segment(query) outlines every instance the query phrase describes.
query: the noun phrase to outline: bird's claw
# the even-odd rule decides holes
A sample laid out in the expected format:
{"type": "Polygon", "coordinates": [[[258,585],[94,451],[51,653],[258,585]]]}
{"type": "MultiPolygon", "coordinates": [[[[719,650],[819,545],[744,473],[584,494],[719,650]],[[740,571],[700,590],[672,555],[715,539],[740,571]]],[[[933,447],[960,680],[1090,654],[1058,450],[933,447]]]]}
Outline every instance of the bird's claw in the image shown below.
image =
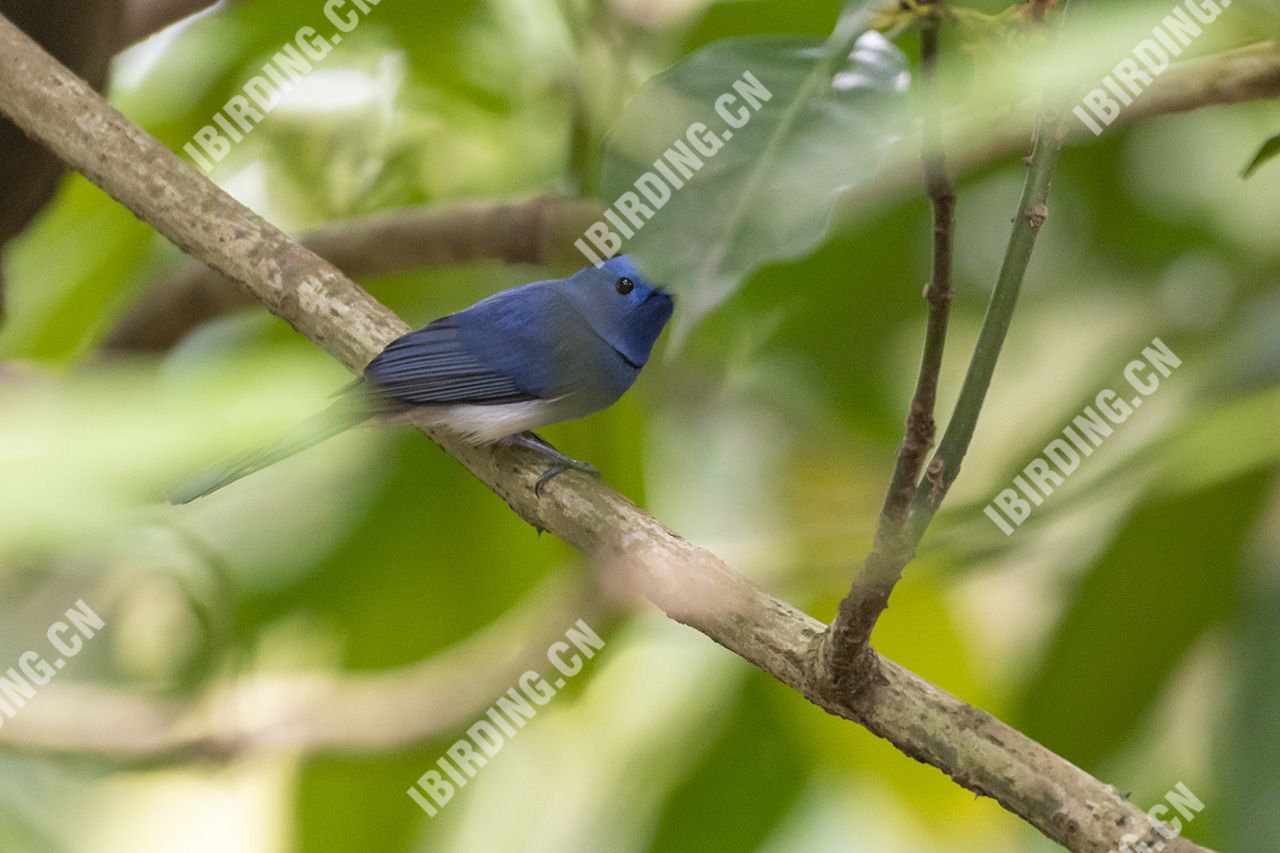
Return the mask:
{"type": "Polygon", "coordinates": [[[541,497],[546,485],[558,475],[568,470],[576,470],[598,479],[602,478],[600,472],[590,464],[576,460],[558,461],[552,464],[540,477],[536,482],[533,489],[536,496],[541,497]]]}
{"type": "Polygon", "coordinates": [[[536,496],[540,497],[550,481],[567,470],[575,470],[600,479],[600,472],[589,464],[572,458],[562,453],[532,432],[525,432],[508,437],[505,441],[509,444],[522,447],[537,453],[550,461],[550,465],[534,484],[533,490],[536,496]]]}

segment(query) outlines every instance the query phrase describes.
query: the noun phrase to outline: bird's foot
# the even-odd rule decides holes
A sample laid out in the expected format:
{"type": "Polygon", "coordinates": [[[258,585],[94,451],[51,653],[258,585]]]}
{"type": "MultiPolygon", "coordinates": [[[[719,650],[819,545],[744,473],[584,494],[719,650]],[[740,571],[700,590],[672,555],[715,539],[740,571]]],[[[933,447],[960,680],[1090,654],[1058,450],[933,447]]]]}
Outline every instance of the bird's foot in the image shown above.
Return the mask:
{"type": "Polygon", "coordinates": [[[550,460],[551,464],[535,483],[534,488],[535,495],[540,497],[547,484],[558,475],[568,470],[576,470],[597,478],[601,476],[599,471],[588,463],[574,459],[562,453],[531,431],[508,437],[505,441],[510,444],[526,448],[550,460]]]}
{"type": "Polygon", "coordinates": [[[556,462],[549,466],[537,481],[534,486],[535,495],[540,497],[547,484],[554,478],[567,470],[576,470],[587,474],[598,479],[602,476],[591,464],[569,458],[567,462],[556,462]]]}

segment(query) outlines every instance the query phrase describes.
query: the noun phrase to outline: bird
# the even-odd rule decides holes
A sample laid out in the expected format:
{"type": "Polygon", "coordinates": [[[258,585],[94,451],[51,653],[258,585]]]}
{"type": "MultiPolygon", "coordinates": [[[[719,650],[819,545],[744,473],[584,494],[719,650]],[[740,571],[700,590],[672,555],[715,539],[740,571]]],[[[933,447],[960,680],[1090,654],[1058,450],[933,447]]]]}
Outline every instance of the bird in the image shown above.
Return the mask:
{"type": "Polygon", "coordinates": [[[367,422],[393,423],[411,413],[414,420],[440,429],[471,445],[514,444],[542,455],[550,464],[533,488],[539,496],[552,479],[570,468],[599,476],[593,467],[563,454],[532,432],[536,428],[589,415],[615,403],[634,383],[673,312],[675,300],[668,289],[649,283],[627,254],[592,265],[566,278],[539,281],[505,290],[393,340],[366,365],[360,378],[337,393],[335,403],[264,448],[238,455],[182,484],[168,496],[172,504],[186,504],[348,429],[367,422]]]}

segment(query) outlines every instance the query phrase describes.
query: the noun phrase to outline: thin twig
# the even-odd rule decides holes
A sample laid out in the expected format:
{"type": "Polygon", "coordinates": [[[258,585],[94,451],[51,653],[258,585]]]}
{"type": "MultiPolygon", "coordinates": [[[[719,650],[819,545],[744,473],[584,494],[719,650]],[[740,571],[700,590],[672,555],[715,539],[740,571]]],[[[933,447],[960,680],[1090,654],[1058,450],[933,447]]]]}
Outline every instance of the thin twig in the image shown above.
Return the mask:
{"type": "Polygon", "coordinates": [[[934,412],[953,293],[951,278],[954,231],[955,188],[947,167],[941,128],[941,107],[938,97],[937,69],[942,0],[935,0],[932,14],[923,20],[921,32],[922,154],[925,187],[931,204],[933,249],[931,278],[923,291],[929,311],[920,367],[907,418],[905,435],[899,448],[894,472],[882,507],[871,551],[840,608],[841,616],[834,621],[831,641],[824,646],[832,655],[828,662],[834,673],[856,670],[856,659],[866,647],[875,624],[905,566],[914,557],[914,546],[907,535],[909,511],[935,434],[934,412]]]}
{"type": "MultiPolygon", "coordinates": [[[[909,514],[892,516],[878,529],[872,552],[847,596],[841,603],[821,648],[824,665],[829,666],[833,678],[856,686],[875,677],[866,654],[872,630],[888,604],[891,592],[956,476],[970,441],[1005,338],[1037,236],[1048,215],[1047,198],[1050,181],[1065,134],[1065,124],[1058,115],[1045,112],[1038,121],[1028,174],[1003,262],[959,398],[937,452],[929,464],[923,481],[913,487],[909,514]]],[[[937,251],[942,248],[950,258],[950,241],[935,245],[935,266],[939,261],[937,251]]],[[[925,145],[938,144],[929,140],[937,130],[925,130],[925,145]]],[[[1043,4],[1030,10],[1035,17],[1043,13],[1043,4]]],[[[926,175],[936,173],[935,165],[926,164],[926,175]]]]}
{"type": "MultiPolygon", "coordinates": [[[[1142,812],[1120,794],[1028,737],[885,659],[875,658],[876,680],[856,694],[830,681],[814,655],[825,626],[785,602],[770,596],[704,549],[694,546],[594,478],[566,472],[538,498],[532,488],[545,467],[539,456],[514,448],[469,446],[421,424],[419,428],[505,500],[519,516],[589,554],[601,568],[629,581],[672,618],[705,634],[828,711],[864,726],[913,758],[939,768],[969,790],[993,798],[1053,840],[1083,853],[1110,852],[1131,832],[1149,843],[1164,841],[1166,853],[1195,853],[1204,849],[1183,838],[1160,840],[1142,812]]],[[[408,326],[342,274],[245,208],[114,109],[5,20],[0,17],[0,110],[171,240],[225,274],[356,372],[408,326]]]]}
{"type": "Polygon", "coordinates": [[[1029,159],[1029,171],[1002,265],[954,412],[927,472],[927,487],[920,489],[915,498],[910,522],[912,542],[918,542],[958,474],[974,432],[1012,317],[1037,237],[1049,214],[1047,198],[1053,173],[1065,134],[1064,121],[1060,116],[1050,114],[1043,117],[1037,129],[1033,151],[1029,159]]]}
{"type": "Polygon", "coordinates": [[[897,538],[896,530],[903,527],[927,455],[933,444],[935,424],[933,415],[953,293],[951,278],[955,198],[954,184],[948,173],[941,135],[936,79],[940,22],[936,17],[925,21],[921,34],[921,79],[925,106],[922,124],[923,158],[926,188],[932,211],[932,274],[923,294],[928,306],[928,319],[924,347],[916,385],[906,422],[906,433],[899,449],[894,474],[882,508],[877,539],[892,540],[897,538]]]}

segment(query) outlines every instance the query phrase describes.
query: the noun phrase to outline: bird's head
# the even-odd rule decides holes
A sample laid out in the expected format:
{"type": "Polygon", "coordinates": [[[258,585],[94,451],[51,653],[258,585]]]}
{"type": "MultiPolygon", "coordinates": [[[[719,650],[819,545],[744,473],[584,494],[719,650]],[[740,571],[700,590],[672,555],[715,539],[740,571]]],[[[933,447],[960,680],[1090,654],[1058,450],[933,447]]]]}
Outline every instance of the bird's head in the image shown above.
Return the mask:
{"type": "Polygon", "coordinates": [[[596,333],[635,366],[642,366],[647,360],[653,346],[672,314],[674,303],[670,294],[644,277],[627,255],[609,259],[599,267],[588,266],[569,278],[566,285],[571,300],[596,333]]]}

